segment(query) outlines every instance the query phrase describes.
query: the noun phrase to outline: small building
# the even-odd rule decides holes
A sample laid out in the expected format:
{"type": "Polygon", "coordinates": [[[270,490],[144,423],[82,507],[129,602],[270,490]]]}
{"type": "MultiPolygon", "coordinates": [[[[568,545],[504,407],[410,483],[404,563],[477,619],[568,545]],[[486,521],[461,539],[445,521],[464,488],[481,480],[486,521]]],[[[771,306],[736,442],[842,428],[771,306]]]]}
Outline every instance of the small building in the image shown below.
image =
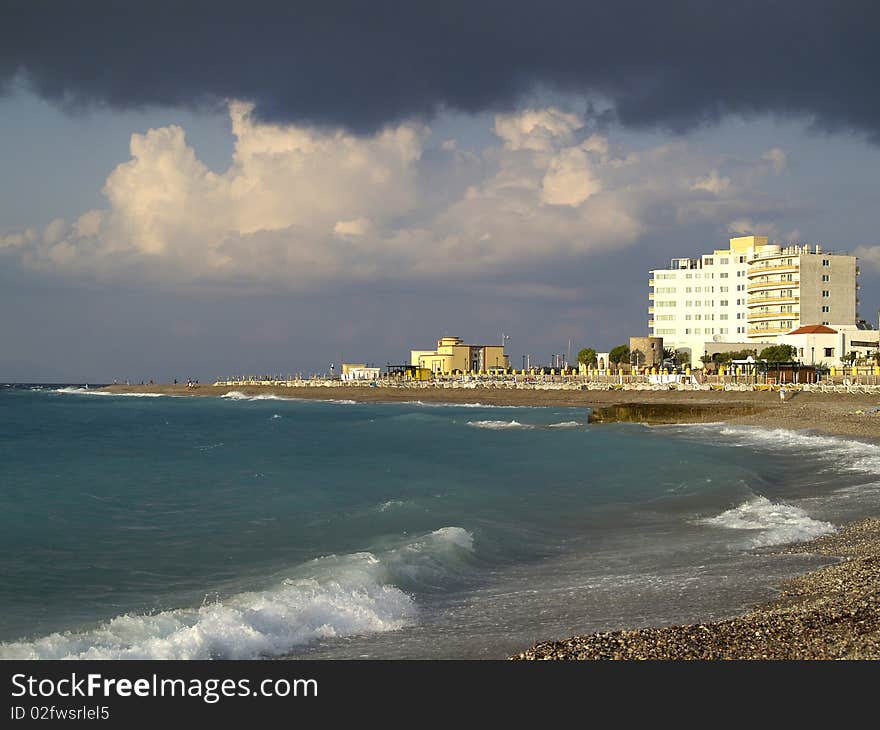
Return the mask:
{"type": "Polygon", "coordinates": [[[341,379],[344,381],[372,381],[376,380],[380,377],[381,369],[377,367],[369,367],[363,363],[342,363],[341,379]]]}
{"type": "Polygon", "coordinates": [[[800,327],[791,331],[779,338],[779,343],[794,346],[797,359],[804,364],[811,365],[839,366],[851,362],[853,352],[856,359],[870,359],[878,351],[879,330],[862,329],[853,325],[839,325],[831,326],[814,324],[800,327]]]}
{"type": "Polygon", "coordinates": [[[447,374],[509,370],[509,358],[504,352],[504,345],[479,345],[467,344],[459,337],[446,336],[439,339],[435,350],[411,350],[411,365],[434,373],[447,374]]]}

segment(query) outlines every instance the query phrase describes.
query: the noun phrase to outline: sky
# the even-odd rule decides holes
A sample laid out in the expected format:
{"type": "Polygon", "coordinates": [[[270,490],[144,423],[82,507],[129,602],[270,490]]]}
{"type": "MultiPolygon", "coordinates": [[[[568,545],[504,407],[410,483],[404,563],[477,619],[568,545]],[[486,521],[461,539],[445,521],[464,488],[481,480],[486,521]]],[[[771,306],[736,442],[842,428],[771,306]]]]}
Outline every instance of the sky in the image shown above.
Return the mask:
{"type": "Polygon", "coordinates": [[[871,3],[546,2],[417,3],[307,2],[69,3],[0,1],[0,381],[96,382],[216,378],[233,374],[326,372],[331,362],[399,363],[448,334],[476,343],[506,343],[514,367],[589,347],[604,351],[647,332],[648,272],[675,258],[723,248],[730,236],[752,234],[858,254],[862,269],[859,314],[877,327],[880,248],[875,212],[880,206],[880,97],[874,79],[880,48],[870,36],[880,13],[871,3]]]}

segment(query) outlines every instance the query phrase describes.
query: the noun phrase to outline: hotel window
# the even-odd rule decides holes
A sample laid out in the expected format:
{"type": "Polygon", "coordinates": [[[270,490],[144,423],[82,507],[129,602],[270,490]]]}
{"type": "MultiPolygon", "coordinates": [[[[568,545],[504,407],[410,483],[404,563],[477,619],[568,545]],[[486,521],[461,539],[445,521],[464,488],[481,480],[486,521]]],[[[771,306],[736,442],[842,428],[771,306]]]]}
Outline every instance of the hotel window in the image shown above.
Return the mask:
{"type": "Polygon", "coordinates": [[[697,314],[695,316],[694,314],[694,319],[697,320],[701,320],[702,316],[703,315],[697,314]]]}
{"type": "Polygon", "coordinates": [[[721,286],[720,288],[720,292],[728,292],[728,287],[726,286],[721,286]]]}
{"type": "Polygon", "coordinates": [[[829,298],[830,296],[830,291],[828,290],[823,290],[822,293],[822,297],[825,298],[829,298]]]}
{"type": "Polygon", "coordinates": [[[701,329],[699,328],[695,328],[694,330],[694,334],[698,334],[697,335],[701,334],[701,329]]]}
{"type": "Polygon", "coordinates": [[[824,348],[825,357],[833,357],[834,353],[834,348],[824,348]]]}
{"type": "Polygon", "coordinates": [[[686,301],[685,303],[685,307],[691,307],[692,305],[692,301],[686,301]]]}
{"type": "Polygon", "coordinates": [[[695,300],[694,305],[698,307],[701,306],[701,301],[699,300],[695,300]]]}
{"type": "Polygon", "coordinates": [[[726,272],[721,272],[719,278],[728,278],[728,273],[726,272]]]}
{"type": "Polygon", "coordinates": [[[709,266],[713,265],[714,258],[705,258],[704,261],[704,265],[709,266]]]}
{"type": "Polygon", "coordinates": [[[691,330],[690,328],[686,328],[685,330],[685,334],[687,335],[691,334],[691,330]]]}
{"type": "Polygon", "coordinates": [[[826,274],[827,275],[822,275],[822,281],[825,282],[829,282],[830,280],[830,276],[826,274]]]}
{"type": "Polygon", "coordinates": [[[826,326],[830,324],[830,322],[828,321],[824,321],[823,320],[822,325],[826,325],[826,326]]]}
{"type": "Polygon", "coordinates": [[[685,276],[686,279],[692,279],[693,277],[693,275],[691,273],[687,273],[685,276]]]}
{"type": "Polygon", "coordinates": [[[720,306],[724,307],[727,306],[728,306],[728,300],[720,300],[720,306]]]}
{"type": "Polygon", "coordinates": [[[829,267],[830,265],[830,260],[828,259],[823,259],[822,264],[823,267],[829,267]]]}
{"type": "Polygon", "coordinates": [[[822,312],[825,313],[829,313],[830,311],[830,307],[826,305],[827,306],[822,306],[822,312]]]}
{"type": "Polygon", "coordinates": [[[720,328],[719,331],[720,334],[728,334],[728,328],[720,328]]]}
{"type": "Polygon", "coordinates": [[[685,292],[686,293],[691,293],[692,291],[692,287],[686,287],[685,292]]]}
{"type": "Polygon", "coordinates": [[[729,263],[729,259],[727,258],[720,258],[719,263],[721,265],[728,265],[729,263]]]}
{"type": "Polygon", "coordinates": [[[696,293],[700,293],[701,291],[701,287],[695,287],[695,291],[696,293]]]}
{"type": "Polygon", "coordinates": [[[729,315],[727,314],[720,314],[719,317],[720,320],[727,320],[729,315]]]}

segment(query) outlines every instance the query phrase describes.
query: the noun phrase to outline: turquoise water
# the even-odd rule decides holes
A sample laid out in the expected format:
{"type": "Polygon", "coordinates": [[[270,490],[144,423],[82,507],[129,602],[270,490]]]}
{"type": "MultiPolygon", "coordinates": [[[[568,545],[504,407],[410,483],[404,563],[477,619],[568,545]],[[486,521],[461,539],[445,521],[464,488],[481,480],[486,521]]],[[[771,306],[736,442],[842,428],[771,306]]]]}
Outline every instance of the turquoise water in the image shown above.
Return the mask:
{"type": "Polygon", "coordinates": [[[588,426],[585,409],[302,401],[262,397],[196,398],[109,396],[75,389],[0,389],[0,401],[0,657],[254,658],[259,657],[502,657],[537,640],[594,630],[722,617],[769,596],[780,577],[815,566],[816,557],[769,555],[770,546],[830,532],[837,523],[877,511],[880,446],[832,438],[716,425],[656,428],[634,425],[588,426]]]}

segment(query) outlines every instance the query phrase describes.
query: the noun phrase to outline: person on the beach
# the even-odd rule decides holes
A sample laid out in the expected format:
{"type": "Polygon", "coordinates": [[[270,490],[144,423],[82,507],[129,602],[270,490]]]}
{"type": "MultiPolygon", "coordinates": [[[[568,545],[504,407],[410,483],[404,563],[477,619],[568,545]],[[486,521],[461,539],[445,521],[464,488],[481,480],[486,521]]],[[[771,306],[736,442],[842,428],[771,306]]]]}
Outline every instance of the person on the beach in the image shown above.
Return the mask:
{"type": "Polygon", "coordinates": [[[784,384],[780,386],[780,397],[781,401],[785,401],[786,390],[784,384]]]}

